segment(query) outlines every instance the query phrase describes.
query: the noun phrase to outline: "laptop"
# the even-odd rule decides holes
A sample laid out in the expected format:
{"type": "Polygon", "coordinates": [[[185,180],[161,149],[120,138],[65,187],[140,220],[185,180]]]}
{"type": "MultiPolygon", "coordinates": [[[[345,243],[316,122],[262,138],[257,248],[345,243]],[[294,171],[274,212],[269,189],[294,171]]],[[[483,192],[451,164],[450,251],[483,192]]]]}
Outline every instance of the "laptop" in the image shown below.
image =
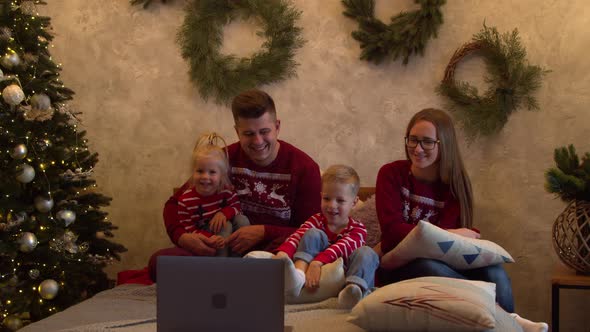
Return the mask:
{"type": "Polygon", "coordinates": [[[178,331],[239,331],[284,332],[284,269],[282,260],[266,259],[250,259],[231,257],[160,256],[157,263],[157,330],[161,332],[178,331]]]}

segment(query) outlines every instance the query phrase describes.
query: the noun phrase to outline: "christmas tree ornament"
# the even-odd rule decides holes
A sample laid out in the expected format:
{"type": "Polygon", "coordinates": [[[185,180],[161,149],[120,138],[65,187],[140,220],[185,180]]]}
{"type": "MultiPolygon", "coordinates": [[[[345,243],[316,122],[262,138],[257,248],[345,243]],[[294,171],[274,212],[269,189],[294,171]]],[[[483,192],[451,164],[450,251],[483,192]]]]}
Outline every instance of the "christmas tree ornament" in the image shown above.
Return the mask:
{"type": "Polygon", "coordinates": [[[42,111],[46,111],[50,109],[51,105],[51,101],[49,97],[45,94],[41,93],[36,93],[31,97],[30,102],[32,108],[38,110],[42,111]]]}
{"type": "Polygon", "coordinates": [[[43,196],[37,196],[34,200],[34,204],[36,209],[40,212],[45,213],[49,212],[53,207],[54,203],[53,199],[51,197],[43,196]]]}
{"type": "Polygon", "coordinates": [[[14,159],[20,160],[25,158],[28,152],[28,150],[25,144],[17,144],[13,149],[10,155],[14,159]]]}
{"type": "Polygon", "coordinates": [[[76,220],[76,213],[70,210],[59,210],[56,215],[57,219],[63,221],[65,225],[66,228],[76,220]]]}
{"type": "Polygon", "coordinates": [[[17,53],[10,52],[10,53],[5,54],[0,61],[3,67],[7,69],[11,69],[16,66],[20,65],[21,61],[20,58],[17,53]]]}
{"type": "Polygon", "coordinates": [[[72,242],[66,242],[64,246],[64,250],[65,250],[71,254],[75,254],[79,252],[79,248],[77,244],[72,242]]]}
{"type": "Polygon", "coordinates": [[[19,86],[15,84],[10,84],[12,85],[6,86],[2,92],[2,96],[5,102],[10,105],[14,106],[18,105],[23,101],[25,97],[24,93],[20,87],[21,86],[19,86]]]}
{"type": "Polygon", "coordinates": [[[34,280],[38,278],[40,275],[40,271],[37,269],[32,269],[28,271],[28,273],[29,277],[34,280]]]}
{"type": "Polygon", "coordinates": [[[33,167],[27,164],[22,164],[18,166],[17,165],[16,174],[16,180],[22,183],[28,183],[32,181],[34,179],[35,175],[35,171],[33,167]]]}
{"type": "Polygon", "coordinates": [[[33,251],[38,244],[38,242],[37,238],[34,233],[28,232],[24,232],[21,237],[19,241],[19,245],[20,243],[19,249],[23,252],[27,253],[33,251]]]}
{"type": "Polygon", "coordinates": [[[23,324],[20,318],[16,316],[12,315],[11,316],[7,316],[3,321],[3,325],[8,329],[12,331],[15,331],[23,327],[23,324]]]}
{"type": "Polygon", "coordinates": [[[8,41],[11,37],[12,39],[12,31],[10,28],[6,27],[1,27],[0,30],[0,40],[8,41]]]}
{"type": "Polygon", "coordinates": [[[2,70],[0,68],[0,79],[4,77],[4,74],[2,70]]]}
{"type": "Polygon", "coordinates": [[[88,242],[84,242],[82,243],[78,246],[79,250],[82,253],[86,253],[84,252],[88,251],[89,247],[89,243],[88,242]]]}
{"type": "Polygon", "coordinates": [[[56,297],[59,290],[59,286],[57,282],[55,280],[51,279],[47,279],[42,282],[41,283],[38,288],[38,291],[41,297],[46,300],[50,300],[56,297]]]}
{"type": "Polygon", "coordinates": [[[98,239],[102,239],[106,238],[106,236],[104,232],[103,231],[99,231],[95,233],[95,237],[98,239]]]}

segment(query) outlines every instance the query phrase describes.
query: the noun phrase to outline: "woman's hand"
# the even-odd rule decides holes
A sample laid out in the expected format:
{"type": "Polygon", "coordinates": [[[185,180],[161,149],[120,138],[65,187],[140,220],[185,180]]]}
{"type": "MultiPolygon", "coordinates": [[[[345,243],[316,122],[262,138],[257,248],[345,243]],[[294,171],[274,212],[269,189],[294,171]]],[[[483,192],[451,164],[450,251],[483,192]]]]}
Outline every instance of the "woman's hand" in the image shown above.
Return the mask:
{"type": "Polygon", "coordinates": [[[227,220],[226,216],[222,213],[221,212],[217,212],[214,216],[209,222],[209,227],[211,231],[215,234],[218,234],[223,228],[224,227],[227,220]]]}
{"type": "Polygon", "coordinates": [[[456,229],[445,229],[449,232],[460,235],[466,237],[475,239],[479,239],[481,236],[479,233],[467,228],[460,228],[456,229]]]}
{"type": "Polygon", "coordinates": [[[305,287],[311,289],[315,289],[319,288],[319,284],[321,273],[321,267],[324,263],[317,261],[312,261],[309,265],[307,270],[306,275],[305,287]]]}

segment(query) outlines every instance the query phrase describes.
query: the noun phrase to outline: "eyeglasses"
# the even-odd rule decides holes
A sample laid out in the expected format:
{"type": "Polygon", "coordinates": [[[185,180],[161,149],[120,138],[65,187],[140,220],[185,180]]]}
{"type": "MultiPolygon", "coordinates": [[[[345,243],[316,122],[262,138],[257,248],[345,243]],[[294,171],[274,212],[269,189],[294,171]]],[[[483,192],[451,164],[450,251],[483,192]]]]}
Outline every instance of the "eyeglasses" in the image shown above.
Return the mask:
{"type": "Polygon", "coordinates": [[[430,150],[434,149],[437,143],[440,143],[440,140],[424,139],[420,140],[414,137],[404,137],[405,141],[405,145],[410,148],[416,148],[419,143],[423,150],[430,150]]]}

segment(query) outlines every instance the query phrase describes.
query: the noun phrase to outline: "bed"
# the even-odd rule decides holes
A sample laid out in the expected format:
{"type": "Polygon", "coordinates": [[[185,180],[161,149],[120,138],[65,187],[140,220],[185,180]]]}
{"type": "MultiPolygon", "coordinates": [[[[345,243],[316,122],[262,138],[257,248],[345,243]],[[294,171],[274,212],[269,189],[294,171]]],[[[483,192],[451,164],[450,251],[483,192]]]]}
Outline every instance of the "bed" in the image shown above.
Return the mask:
{"type": "MultiPolygon", "coordinates": [[[[106,331],[156,331],[156,285],[124,284],[97,294],[93,297],[54,315],[24,327],[21,331],[27,332],[65,331],[69,332],[106,331]]],[[[285,304],[285,325],[291,327],[291,331],[317,331],[328,332],[332,331],[355,332],[366,330],[346,320],[352,313],[348,310],[338,309],[337,298],[331,297],[320,302],[303,304],[285,304]]],[[[366,222],[369,235],[367,241],[373,243],[379,239],[378,227],[374,205],[374,187],[362,187],[359,193],[362,203],[355,209],[353,216],[371,221],[366,222]]],[[[464,330],[507,331],[521,331],[513,319],[502,311],[498,310],[493,314],[494,328],[475,328],[464,330]]],[[[405,323],[415,326],[409,317],[418,318],[415,313],[388,325],[399,328],[405,323]]],[[[369,316],[370,321],[377,321],[378,316],[369,316]]],[[[392,315],[388,314],[382,318],[391,320],[392,315]]],[[[420,318],[420,324],[426,319],[420,318]]],[[[492,307],[495,305],[492,297],[492,307]]],[[[431,329],[433,323],[429,321],[431,329]]]]}

